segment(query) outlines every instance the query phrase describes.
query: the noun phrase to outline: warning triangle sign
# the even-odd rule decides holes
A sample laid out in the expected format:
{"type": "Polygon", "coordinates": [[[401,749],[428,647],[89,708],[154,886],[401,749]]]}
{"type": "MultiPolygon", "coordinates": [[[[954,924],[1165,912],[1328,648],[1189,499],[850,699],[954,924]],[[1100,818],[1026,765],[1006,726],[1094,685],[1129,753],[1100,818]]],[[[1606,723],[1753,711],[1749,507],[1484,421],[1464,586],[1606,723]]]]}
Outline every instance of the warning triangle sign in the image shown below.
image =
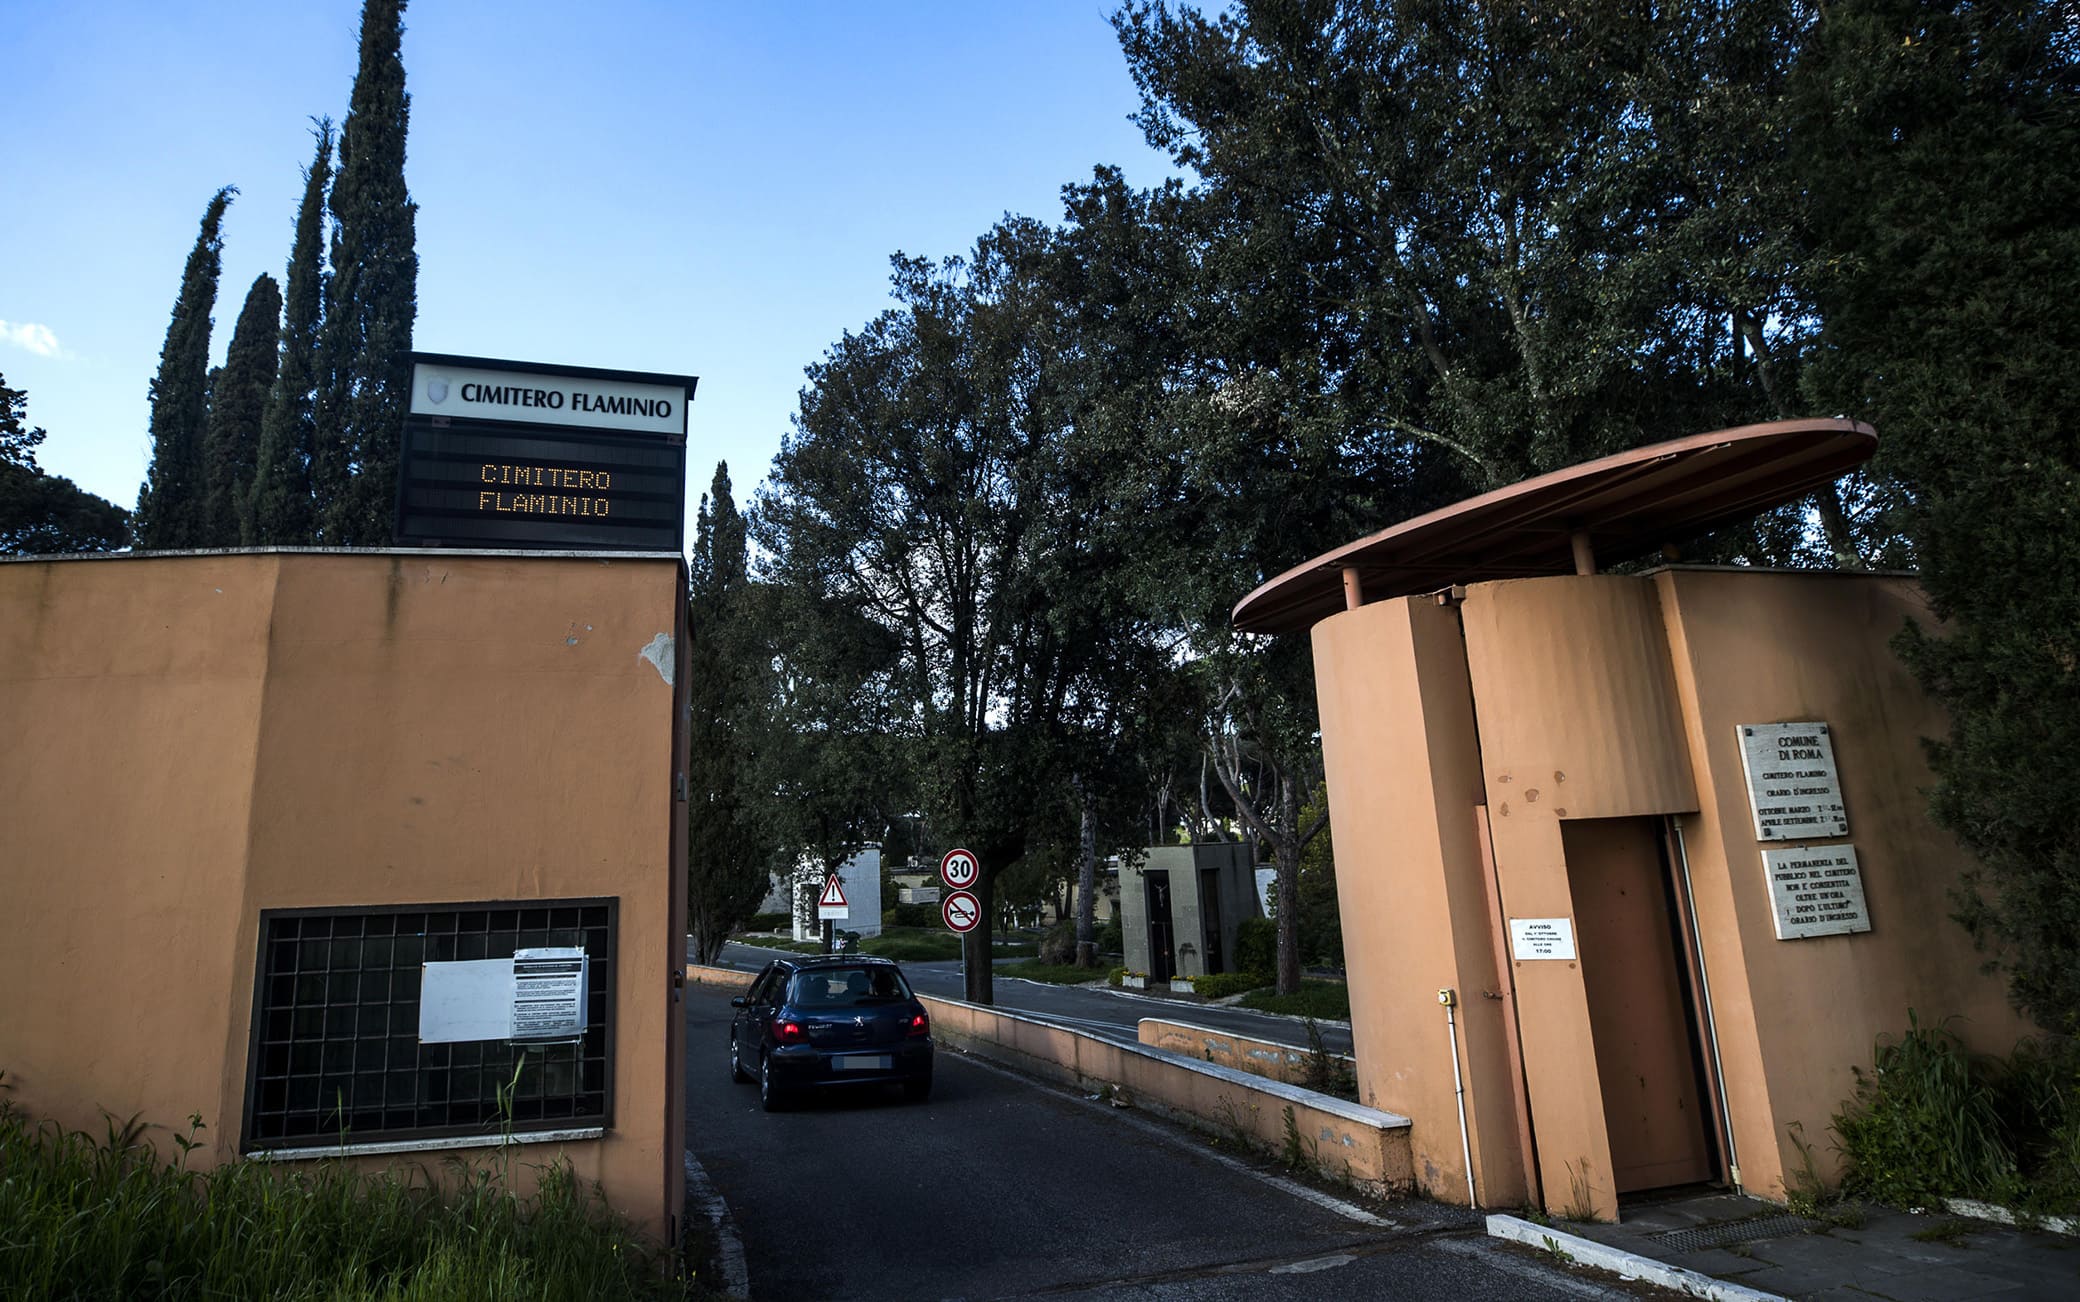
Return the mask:
{"type": "Polygon", "coordinates": [[[819,907],[845,907],[847,903],[839,877],[832,875],[827,878],[824,890],[819,901],[819,907]]]}

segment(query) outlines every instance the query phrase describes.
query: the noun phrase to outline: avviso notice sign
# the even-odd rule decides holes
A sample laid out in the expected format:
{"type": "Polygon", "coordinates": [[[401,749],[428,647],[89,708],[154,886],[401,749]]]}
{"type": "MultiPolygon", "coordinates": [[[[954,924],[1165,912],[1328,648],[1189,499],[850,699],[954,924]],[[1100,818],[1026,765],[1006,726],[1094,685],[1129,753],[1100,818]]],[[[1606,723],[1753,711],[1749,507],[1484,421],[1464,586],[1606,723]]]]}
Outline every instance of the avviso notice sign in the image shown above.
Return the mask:
{"type": "Polygon", "coordinates": [[[399,545],[674,552],[683,551],[687,415],[697,377],[565,367],[415,352],[410,406],[401,449],[395,536],[399,545]]]}

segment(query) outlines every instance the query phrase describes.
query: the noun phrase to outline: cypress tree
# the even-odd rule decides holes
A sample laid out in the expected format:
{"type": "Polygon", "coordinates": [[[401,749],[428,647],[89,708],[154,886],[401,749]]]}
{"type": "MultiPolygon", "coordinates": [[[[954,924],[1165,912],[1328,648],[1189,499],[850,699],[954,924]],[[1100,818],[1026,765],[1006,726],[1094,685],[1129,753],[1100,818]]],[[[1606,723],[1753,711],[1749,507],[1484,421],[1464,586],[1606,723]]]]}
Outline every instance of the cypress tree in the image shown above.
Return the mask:
{"type": "Polygon", "coordinates": [[[689,934],[700,962],[713,962],[724,941],[756,910],[767,891],[775,846],[767,808],[769,775],[760,761],[771,692],[757,626],[757,594],[748,582],[747,527],[734,502],[726,462],[717,466],[710,494],[700,501],[690,566],[688,677],[690,742],[688,828],[689,934]]]}
{"type": "Polygon", "coordinates": [[[196,242],[188,258],[161,355],[159,370],[149,389],[152,459],[137,508],[137,540],[144,549],[177,549],[202,545],[205,486],[202,452],[207,414],[208,359],[213,310],[221,264],[221,221],[236,187],[226,186],[215,193],[206,208],[196,242]]]}
{"type": "Polygon", "coordinates": [[[279,365],[264,414],[251,503],[249,544],[295,545],[316,542],[312,479],[316,354],[325,290],[323,251],[325,194],[332,174],[333,128],[330,118],[317,120],[317,151],[307,173],[287,274],[279,365]]]}
{"type": "Polygon", "coordinates": [[[223,369],[214,377],[203,453],[206,485],[204,546],[235,547],[250,538],[249,503],[257,459],[261,422],[277,370],[281,299],[277,281],[263,273],[253,282],[236,323],[223,369]]]}
{"type": "Polygon", "coordinates": [[[339,168],[329,198],[334,220],[330,292],[322,331],[313,488],[326,506],[320,528],[324,542],[345,546],[382,545],[390,541],[401,429],[409,404],[410,354],[416,305],[415,204],[410,200],[403,174],[409,107],[400,52],[404,0],[366,0],[363,8],[359,66],[339,144],[339,168]]]}

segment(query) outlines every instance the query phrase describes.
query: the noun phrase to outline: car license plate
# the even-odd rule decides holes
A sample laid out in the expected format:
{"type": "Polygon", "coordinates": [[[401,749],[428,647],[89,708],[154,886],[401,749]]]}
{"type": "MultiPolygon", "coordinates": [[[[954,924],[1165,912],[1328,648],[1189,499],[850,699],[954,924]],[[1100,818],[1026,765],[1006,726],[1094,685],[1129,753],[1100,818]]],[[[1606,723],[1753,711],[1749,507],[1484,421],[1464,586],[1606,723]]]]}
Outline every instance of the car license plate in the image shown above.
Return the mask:
{"type": "Polygon", "coordinates": [[[890,1055],[849,1055],[836,1058],[833,1065],[836,1070],[889,1070],[892,1066],[892,1059],[890,1055]]]}

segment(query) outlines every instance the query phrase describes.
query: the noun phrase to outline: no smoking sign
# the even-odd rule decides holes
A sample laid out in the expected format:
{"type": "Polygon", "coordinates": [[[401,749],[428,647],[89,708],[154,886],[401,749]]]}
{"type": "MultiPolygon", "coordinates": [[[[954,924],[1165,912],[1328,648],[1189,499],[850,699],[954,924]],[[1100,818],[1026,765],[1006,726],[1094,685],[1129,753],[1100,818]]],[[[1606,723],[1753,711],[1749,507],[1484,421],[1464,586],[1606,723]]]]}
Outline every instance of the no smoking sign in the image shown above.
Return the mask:
{"type": "Polygon", "coordinates": [[[964,934],[974,929],[981,919],[980,903],[976,896],[966,890],[954,890],[948,894],[942,904],[942,916],[948,928],[956,933],[964,934]]]}

